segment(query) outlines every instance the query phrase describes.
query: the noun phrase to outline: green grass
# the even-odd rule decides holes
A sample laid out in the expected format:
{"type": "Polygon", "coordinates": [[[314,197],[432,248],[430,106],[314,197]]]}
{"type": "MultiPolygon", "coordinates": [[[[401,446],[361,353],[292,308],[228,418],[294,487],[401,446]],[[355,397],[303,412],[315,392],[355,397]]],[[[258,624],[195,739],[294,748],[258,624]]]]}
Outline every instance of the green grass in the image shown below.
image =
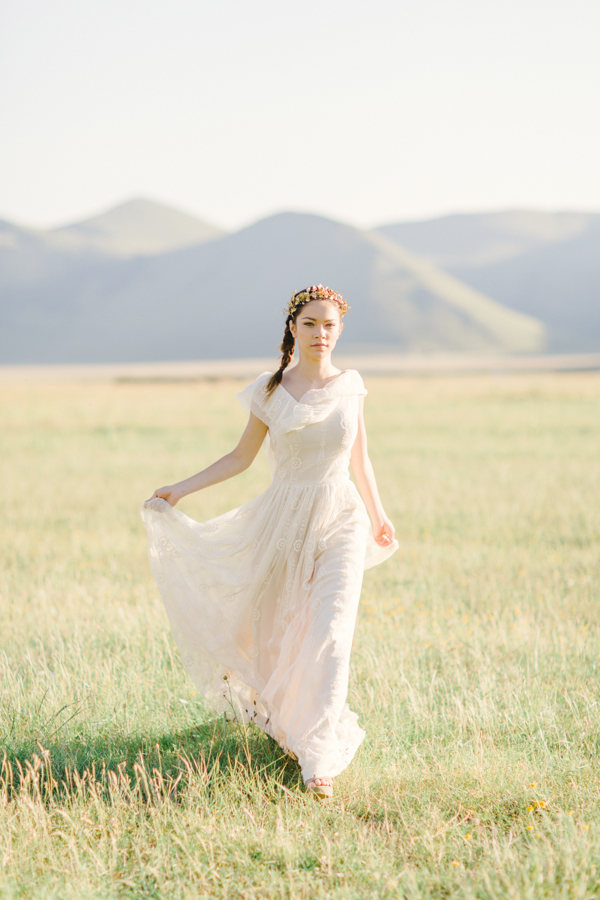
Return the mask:
{"type": "MultiPolygon", "coordinates": [[[[231,381],[208,384],[3,385],[0,389],[0,468],[2,483],[2,570],[0,574],[0,732],[5,755],[0,782],[0,897],[69,900],[132,898],[566,898],[600,898],[600,715],[599,711],[600,375],[599,374],[369,380],[368,415],[371,454],[386,507],[395,522],[402,549],[388,562],[366,573],[354,647],[349,700],[369,735],[352,765],[336,781],[336,799],[319,805],[304,794],[296,766],[257,730],[224,723],[207,712],[185,675],[149,572],[139,506],[155,487],[191,474],[233,446],[245,420],[231,381]]],[[[245,501],[266,487],[270,475],[263,455],[244,476],[185,500],[180,507],[196,518],[207,518],[245,501]]]]}

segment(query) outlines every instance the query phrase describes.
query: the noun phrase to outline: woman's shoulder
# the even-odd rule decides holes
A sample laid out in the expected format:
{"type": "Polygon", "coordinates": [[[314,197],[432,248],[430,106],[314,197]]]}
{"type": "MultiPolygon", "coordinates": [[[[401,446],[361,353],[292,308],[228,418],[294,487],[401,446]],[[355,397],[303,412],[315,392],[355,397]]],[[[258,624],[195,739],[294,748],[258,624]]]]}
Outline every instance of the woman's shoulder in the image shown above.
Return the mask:
{"type": "Polygon", "coordinates": [[[265,393],[265,389],[273,373],[267,371],[258,376],[255,380],[245,387],[242,391],[238,392],[237,397],[241,404],[248,412],[252,412],[252,403],[257,401],[259,397],[264,397],[265,393]]]}
{"type": "Polygon", "coordinates": [[[340,387],[344,388],[346,392],[352,394],[365,395],[368,393],[361,375],[356,369],[346,369],[340,377],[342,380],[340,387]]]}
{"type": "Polygon", "coordinates": [[[256,390],[261,388],[265,389],[267,385],[274,373],[269,371],[265,371],[254,380],[245,390],[256,390]]]}

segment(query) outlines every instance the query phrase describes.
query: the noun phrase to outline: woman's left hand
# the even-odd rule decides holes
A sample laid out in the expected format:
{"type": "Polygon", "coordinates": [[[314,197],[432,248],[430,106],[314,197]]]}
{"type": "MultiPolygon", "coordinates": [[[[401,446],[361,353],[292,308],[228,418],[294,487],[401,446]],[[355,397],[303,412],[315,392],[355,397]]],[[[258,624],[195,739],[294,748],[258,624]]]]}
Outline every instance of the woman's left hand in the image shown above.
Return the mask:
{"type": "Polygon", "coordinates": [[[382,547],[387,547],[391,545],[394,539],[395,530],[393,524],[389,519],[385,518],[376,524],[373,529],[373,534],[375,542],[382,547]]]}

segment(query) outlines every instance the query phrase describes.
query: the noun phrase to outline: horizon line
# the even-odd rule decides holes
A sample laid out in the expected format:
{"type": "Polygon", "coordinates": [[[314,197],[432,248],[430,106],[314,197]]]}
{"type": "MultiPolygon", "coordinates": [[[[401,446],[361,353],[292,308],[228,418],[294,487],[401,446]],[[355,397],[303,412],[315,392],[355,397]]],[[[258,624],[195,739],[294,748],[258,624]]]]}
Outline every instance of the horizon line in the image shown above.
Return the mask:
{"type": "Polygon", "coordinates": [[[0,213],[0,220],[24,230],[40,232],[49,232],[75,226],[107,214],[123,206],[140,201],[150,203],[191,217],[202,223],[223,231],[227,234],[233,234],[276,216],[289,214],[314,216],[355,228],[361,231],[370,231],[396,224],[415,224],[462,216],[483,216],[513,213],[534,213],[550,215],[600,215],[600,209],[541,207],[513,205],[493,208],[475,208],[449,211],[410,217],[399,217],[374,224],[366,225],[339,218],[332,214],[312,209],[292,208],[279,208],[246,221],[237,226],[227,227],[171,202],[142,195],[134,195],[75,218],[49,225],[37,225],[26,223],[18,217],[14,218],[0,213]]]}

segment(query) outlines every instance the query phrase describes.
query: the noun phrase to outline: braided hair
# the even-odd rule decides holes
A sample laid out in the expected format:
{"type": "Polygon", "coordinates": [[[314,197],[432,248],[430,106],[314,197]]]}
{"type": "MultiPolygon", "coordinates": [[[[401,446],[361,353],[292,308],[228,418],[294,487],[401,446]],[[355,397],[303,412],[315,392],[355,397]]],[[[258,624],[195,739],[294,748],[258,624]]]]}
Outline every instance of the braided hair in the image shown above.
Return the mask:
{"type": "Polygon", "coordinates": [[[280,349],[282,353],[280,367],[271,377],[266,387],[266,395],[269,396],[282,381],[283,372],[289,365],[293,357],[295,345],[295,339],[290,328],[290,323],[295,321],[299,311],[299,307],[292,315],[287,316],[284,334],[280,349]]]}

